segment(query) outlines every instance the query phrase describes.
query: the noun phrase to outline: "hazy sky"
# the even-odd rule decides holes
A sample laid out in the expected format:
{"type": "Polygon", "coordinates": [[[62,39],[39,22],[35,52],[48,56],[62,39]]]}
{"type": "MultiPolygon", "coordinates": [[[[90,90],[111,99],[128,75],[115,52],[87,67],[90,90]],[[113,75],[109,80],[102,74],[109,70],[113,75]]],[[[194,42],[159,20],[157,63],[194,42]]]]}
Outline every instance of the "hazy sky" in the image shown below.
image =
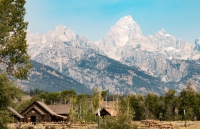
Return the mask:
{"type": "Polygon", "coordinates": [[[96,41],[102,39],[106,34],[109,30],[120,18],[124,16],[131,15],[138,24],[142,30],[142,31],[145,36],[154,34],[155,33],[163,28],[171,35],[176,37],[187,41],[193,43],[196,38],[200,38],[200,0],[26,0],[26,6],[25,4],[27,15],[26,13],[25,20],[30,23],[28,27],[31,32],[36,33],[44,34],[53,29],[58,25],[63,25],[75,32],[75,33],[83,36],[88,39],[92,41],[96,41]]]}

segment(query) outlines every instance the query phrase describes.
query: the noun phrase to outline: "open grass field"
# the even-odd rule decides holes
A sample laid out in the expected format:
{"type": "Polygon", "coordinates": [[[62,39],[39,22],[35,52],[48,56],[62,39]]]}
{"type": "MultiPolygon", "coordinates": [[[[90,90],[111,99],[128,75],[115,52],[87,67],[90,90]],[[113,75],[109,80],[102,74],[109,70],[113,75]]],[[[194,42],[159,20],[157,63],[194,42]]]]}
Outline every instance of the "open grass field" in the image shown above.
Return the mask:
{"type": "MultiPolygon", "coordinates": [[[[97,129],[97,124],[95,123],[91,123],[85,124],[77,123],[69,125],[65,124],[49,123],[32,125],[31,123],[23,123],[25,124],[21,124],[20,129],[97,129]]],[[[168,125],[171,123],[173,125],[173,129],[200,129],[200,121],[186,121],[186,127],[183,125],[185,125],[185,121],[161,121],[163,122],[157,121],[160,125],[164,125],[162,126],[166,128],[154,127],[150,127],[140,121],[134,121],[133,123],[137,124],[139,126],[138,129],[170,129],[168,125]]],[[[16,129],[15,123],[13,123],[8,125],[8,129],[16,129]]]]}
{"type": "MultiPolygon", "coordinates": [[[[69,124],[71,125],[67,124],[51,123],[47,123],[43,124],[41,123],[34,125],[30,123],[24,123],[22,124],[21,124],[19,129],[97,129],[97,124],[93,123],[83,124],[79,123],[69,124]]],[[[8,129],[16,129],[16,123],[13,123],[8,125],[8,129]]]]}
{"type": "Polygon", "coordinates": [[[150,127],[146,126],[145,128],[146,123],[145,125],[143,122],[139,121],[137,122],[133,122],[135,123],[139,126],[138,129],[149,129],[147,128],[152,129],[171,129],[169,128],[171,123],[173,129],[200,129],[200,121],[186,121],[186,128],[185,125],[185,121],[160,121],[162,122],[158,121],[157,120],[158,124],[159,124],[163,126],[163,128],[156,126],[158,127],[154,126],[156,127],[150,127]]]}

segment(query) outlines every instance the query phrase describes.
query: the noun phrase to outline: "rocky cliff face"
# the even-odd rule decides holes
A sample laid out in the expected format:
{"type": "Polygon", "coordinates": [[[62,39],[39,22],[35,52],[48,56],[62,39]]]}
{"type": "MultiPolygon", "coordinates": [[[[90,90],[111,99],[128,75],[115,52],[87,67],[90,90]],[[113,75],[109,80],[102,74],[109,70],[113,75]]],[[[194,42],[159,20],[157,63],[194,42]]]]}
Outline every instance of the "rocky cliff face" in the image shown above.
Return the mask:
{"type": "MultiPolygon", "coordinates": [[[[196,46],[195,44],[188,43],[185,41],[172,36],[169,34],[163,29],[162,29],[153,35],[145,36],[143,36],[142,32],[138,24],[133,20],[131,16],[127,16],[122,18],[117,22],[115,26],[113,26],[104,38],[96,43],[102,51],[103,50],[109,57],[121,60],[129,55],[130,57],[132,51],[146,51],[162,55],[163,56],[168,59],[176,58],[177,59],[198,59],[200,55],[198,52],[198,56],[194,56],[193,54],[196,46]]],[[[195,41],[198,42],[199,40],[195,41]]]]}
{"type": "Polygon", "coordinates": [[[199,46],[199,39],[195,40],[195,44],[191,44],[170,35],[163,29],[152,35],[148,36],[144,36],[138,24],[133,20],[131,16],[127,16],[122,18],[113,26],[105,37],[101,40],[95,43],[93,43],[81,36],[77,35],[72,31],[63,26],[58,26],[53,30],[46,34],[42,35],[28,32],[27,37],[27,41],[29,45],[28,51],[33,60],[45,65],[47,65],[58,71],[64,75],[73,79],[91,89],[96,86],[97,86],[104,90],[108,88],[110,92],[120,92],[121,94],[128,93],[146,93],[150,91],[160,93],[164,93],[164,90],[171,88],[179,91],[186,85],[189,80],[193,80],[198,90],[200,86],[198,69],[200,68],[198,58],[200,57],[199,46]]]}
{"type": "Polygon", "coordinates": [[[142,71],[134,67],[130,67],[112,59],[106,57],[104,53],[100,51],[98,47],[95,44],[80,36],[76,35],[70,30],[62,26],[58,26],[52,31],[45,35],[31,34],[31,32],[28,33],[27,40],[29,44],[29,52],[33,60],[45,65],[47,65],[62,73],[64,75],[72,78],[91,89],[97,86],[102,90],[109,89],[110,92],[118,92],[122,94],[129,92],[130,93],[144,93],[148,91],[162,92],[162,88],[155,87],[163,83],[158,79],[146,74],[142,71]]]}
{"type": "Polygon", "coordinates": [[[183,72],[187,65],[185,64],[180,64],[181,69],[176,69],[172,67],[168,60],[174,59],[187,60],[194,60],[199,59],[200,55],[199,50],[199,40],[197,39],[194,44],[188,43],[182,40],[172,36],[162,29],[153,35],[143,36],[142,32],[140,28],[137,24],[132,18],[131,16],[127,16],[122,18],[117,22],[115,26],[113,26],[105,37],[101,40],[96,43],[102,51],[104,51],[107,56],[111,58],[116,59],[130,66],[135,66],[140,68],[147,73],[156,77],[160,77],[163,81],[167,82],[174,81],[179,81],[183,76],[183,72]]]}
{"type": "Polygon", "coordinates": [[[196,39],[195,42],[195,49],[193,49],[199,52],[200,52],[200,39],[196,39]]]}
{"type": "Polygon", "coordinates": [[[63,74],[48,66],[37,62],[32,60],[33,67],[30,72],[27,80],[16,80],[16,81],[18,84],[24,91],[37,88],[45,91],[52,92],[59,92],[66,89],[71,90],[73,90],[80,94],[82,93],[86,94],[92,94],[92,90],[84,85],[80,83],[74,79],[63,74]]]}

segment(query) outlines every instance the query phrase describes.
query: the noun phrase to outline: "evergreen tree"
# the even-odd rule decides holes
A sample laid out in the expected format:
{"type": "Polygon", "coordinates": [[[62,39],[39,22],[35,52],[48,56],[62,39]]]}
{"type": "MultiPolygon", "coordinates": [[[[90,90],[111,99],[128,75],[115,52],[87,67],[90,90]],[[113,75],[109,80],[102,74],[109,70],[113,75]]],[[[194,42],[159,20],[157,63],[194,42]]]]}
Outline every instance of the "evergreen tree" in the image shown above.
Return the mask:
{"type": "Polygon", "coordinates": [[[159,118],[159,111],[160,113],[159,108],[159,99],[157,95],[153,93],[149,93],[149,95],[148,93],[145,99],[145,103],[147,108],[147,114],[146,114],[148,119],[154,119],[159,118]]]}
{"type": "Polygon", "coordinates": [[[175,111],[178,107],[178,103],[179,104],[176,96],[175,95],[176,91],[175,90],[171,90],[171,88],[167,93],[166,91],[165,97],[165,101],[164,99],[165,103],[164,108],[165,108],[164,119],[167,120],[173,120],[177,119],[176,116],[177,118],[176,114],[177,115],[175,111]]]}
{"type": "Polygon", "coordinates": [[[140,120],[145,119],[145,111],[144,113],[145,109],[145,100],[143,95],[131,95],[130,98],[130,103],[131,109],[132,107],[135,112],[134,120],[138,120],[136,121],[140,120]]]}
{"type": "Polygon", "coordinates": [[[195,89],[191,88],[193,87],[193,84],[189,82],[186,88],[187,89],[185,89],[180,92],[179,99],[180,103],[179,110],[179,114],[182,115],[182,120],[184,117],[184,109],[186,113],[186,119],[190,120],[194,120],[195,117],[199,117],[196,115],[199,114],[199,101],[198,96],[199,96],[197,92],[196,93],[195,89]]]}

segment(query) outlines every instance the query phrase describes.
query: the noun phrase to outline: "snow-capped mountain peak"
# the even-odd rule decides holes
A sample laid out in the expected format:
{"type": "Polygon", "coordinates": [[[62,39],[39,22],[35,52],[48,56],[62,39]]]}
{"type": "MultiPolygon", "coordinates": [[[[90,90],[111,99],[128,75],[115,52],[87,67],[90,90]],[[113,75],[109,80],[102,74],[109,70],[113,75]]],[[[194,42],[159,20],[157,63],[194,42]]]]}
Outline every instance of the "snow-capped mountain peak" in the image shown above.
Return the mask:
{"type": "MultiPolygon", "coordinates": [[[[195,65],[193,60],[191,63],[186,59],[199,59],[200,55],[200,39],[196,39],[195,44],[188,43],[185,41],[177,38],[170,35],[163,29],[152,35],[148,36],[143,36],[142,32],[138,24],[133,19],[131,16],[126,16],[122,18],[112,27],[104,38],[96,43],[100,47],[96,47],[95,44],[81,36],[74,34],[74,32],[64,26],[58,26],[53,30],[46,34],[41,35],[39,34],[32,34],[29,30],[27,33],[27,41],[29,45],[28,51],[32,59],[43,64],[50,66],[64,74],[72,77],[79,82],[91,88],[95,86],[99,86],[110,91],[121,89],[126,86],[131,87],[133,91],[138,90],[138,87],[146,90],[154,88],[158,86],[159,91],[164,89],[160,87],[163,83],[158,83],[160,79],[166,83],[169,82],[177,82],[175,84],[180,84],[188,78],[192,78],[198,81],[200,80],[199,71],[200,66],[199,60],[195,65]],[[148,77],[144,72],[140,72],[142,70],[149,74],[160,78],[155,80],[155,79],[148,75],[148,77]],[[100,53],[101,51],[105,53],[110,59],[100,53]],[[179,60],[177,59],[185,59],[188,61],[179,60]],[[131,67],[136,66],[135,69],[131,67]],[[119,61],[114,61],[113,59],[117,60],[119,61]],[[120,64],[123,63],[123,66],[120,64]]],[[[198,82],[199,86],[200,82],[198,82]]]]}
{"type": "Polygon", "coordinates": [[[162,28],[160,31],[157,32],[161,35],[166,35],[168,33],[165,31],[166,30],[162,28]]]}
{"type": "Polygon", "coordinates": [[[129,15],[124,17],[123,17],[115,24],[118,25],[123,24],[127,25],[127,23],[131,23],[134,22],[132,17],[129,15]]]}
{"type": "Polygon", "coordinates": [[[60,26],[56,26],[54,30],[50,31],[47,35],[51,36],[49,37],[54,37],[55,42],[56,41],[60,40],[65,41],[71,41],[75,39],[76,38],[76,34],[71,30],[64,26],[58,25],[60,26]]]}
{"type": "Polygon", "coordinates": [[[120,59],[119,55],[115,55],[118,53],[116,53],[117,49],[122,47],[130,43],[133,39],[138,40],[142,38],[143,36],[142,32],[139,26],[133,19],[131,16],[127,16],[123,17],[112,27],[111,28],[107,34],[104,38],[104,39],[97,42],[96,43],[99,47],[103,49],[102,52],[103,50],[106,54],[115,59],[118,60],[120,59]]]}
{"type": "Polygon", "coordinates": [[[112,27],[110,31],[114,31],[119,32],[119,31],[123,33],[124,34],[128,34],[130,38],[130,36],[131,36],[139,38],[142,36],[142,32],[139,26],[133,19],[130,15],[123,17],[117,22],[115,26],[112,27]],[[132,33],[134,34],[131,34],[132,33]]]}

